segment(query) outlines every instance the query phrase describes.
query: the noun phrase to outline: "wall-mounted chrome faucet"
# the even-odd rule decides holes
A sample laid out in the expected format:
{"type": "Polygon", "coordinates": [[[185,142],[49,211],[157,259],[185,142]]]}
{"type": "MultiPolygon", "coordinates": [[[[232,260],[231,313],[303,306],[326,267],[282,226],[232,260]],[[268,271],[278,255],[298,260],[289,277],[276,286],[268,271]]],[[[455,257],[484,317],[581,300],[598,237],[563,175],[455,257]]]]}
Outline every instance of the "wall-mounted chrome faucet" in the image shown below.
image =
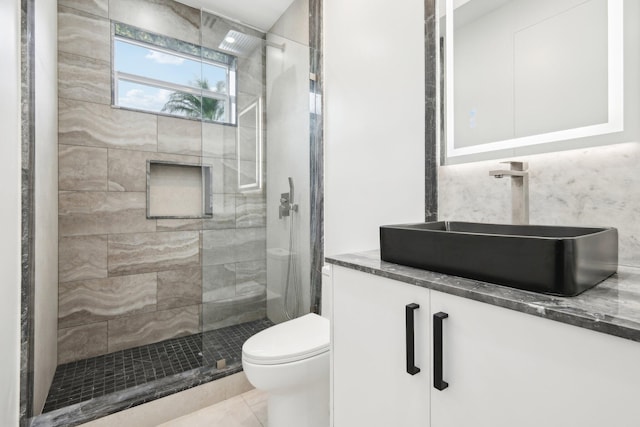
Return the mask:
{"type": "Polygon", "coordinates": [[[499,179],[505,176],[511,176],[512,204],[512,224],[529,224],[529,179],[528,164],[525,162],[507,161],[502,163],[510,164],[510,170],[493,170],[489,171],[489,175],[499,179]]]}
{"type": "Polygon", "coordinates": [[[291,190],[287,193],[281,193],[280,203],[279,208],[279,219],[282,219],[284,217],[290,216],[290,212],[298,212],[298,205],[293,203],[294,199],[294,186],[292,177],[288,177],[289,184],[289,188],[291,190]]]}

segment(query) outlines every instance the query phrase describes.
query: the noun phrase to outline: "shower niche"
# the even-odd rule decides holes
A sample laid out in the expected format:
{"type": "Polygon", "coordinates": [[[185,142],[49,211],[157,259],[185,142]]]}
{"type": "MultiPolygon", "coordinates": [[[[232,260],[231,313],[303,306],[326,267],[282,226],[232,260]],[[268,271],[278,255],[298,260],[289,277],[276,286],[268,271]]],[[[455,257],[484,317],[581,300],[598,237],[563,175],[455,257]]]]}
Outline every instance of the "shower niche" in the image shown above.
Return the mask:
{"type": "Polygon", "coordinates": [[[160,161],[147,161],[147,219],[188,219],[211,218],[213,213],[212,198],[212,178],[211,165],[168,162],[160,161]]]}

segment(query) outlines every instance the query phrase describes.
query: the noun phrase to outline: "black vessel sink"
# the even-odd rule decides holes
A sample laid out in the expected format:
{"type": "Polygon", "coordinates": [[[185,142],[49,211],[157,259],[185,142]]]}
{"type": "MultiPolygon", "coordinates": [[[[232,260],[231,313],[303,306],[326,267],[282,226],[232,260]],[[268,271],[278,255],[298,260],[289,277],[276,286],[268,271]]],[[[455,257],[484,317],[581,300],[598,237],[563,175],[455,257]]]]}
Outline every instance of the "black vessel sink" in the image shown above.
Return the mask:
{"type": "Polygon", "coordinates": [[[381,257],[383,261],[494,283],[524,290],[562,296],[574,296],[594,286],[617,271],[618,258],[618,236],[616,228],[597,228],[527,225],[508,225],[442,221],[438,222],[380,226],[381,257]]]}

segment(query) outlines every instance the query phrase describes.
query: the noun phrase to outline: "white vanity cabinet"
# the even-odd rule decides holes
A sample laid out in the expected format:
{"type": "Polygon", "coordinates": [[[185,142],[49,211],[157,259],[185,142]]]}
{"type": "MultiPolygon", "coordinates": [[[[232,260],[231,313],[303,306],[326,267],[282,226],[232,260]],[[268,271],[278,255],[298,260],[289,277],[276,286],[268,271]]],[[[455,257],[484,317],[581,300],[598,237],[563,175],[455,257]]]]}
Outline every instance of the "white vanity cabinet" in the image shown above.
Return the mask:
{"type": "Polygon", "coordinates": [[[443,323],[443,376],[449,387],[442,391],[431,388],[431,427],[640,427],[640,343],[606,334],[431,290],[431,312],[446,312],[448,316],[443,323]]]}
{"type": "Polygon", "coordinates": [[[427,426],[429,418],[429,395],[431,367],[429,361],[429,292],[422,288],[349,269],[333,266],[333,278],[332,377],[333,420],[335,427],[396,427],[427,426]],[[411,376],[406,369],[406,307],[409,303],[420,305],[414,310],[415,338],[415,364],[421,371],[411,376]]]}
{"type": "Polygon", "coordinates": [[[547,319],[341,267],[333,266],[334,313],[333,322],[333,427],[373,427],[378,426],[415,427],[640,427],[640,343],[547,319]],[[405,305],[413,302],[420,303],[415,319],[416,363],[422,371],[412,376],[405,371],[405,305]],[[447,317],[442,320],[442,357],[443,379],[449,386],[440,391],[434,387],[434,363],[433,314],[446,313],[447,317]]]}

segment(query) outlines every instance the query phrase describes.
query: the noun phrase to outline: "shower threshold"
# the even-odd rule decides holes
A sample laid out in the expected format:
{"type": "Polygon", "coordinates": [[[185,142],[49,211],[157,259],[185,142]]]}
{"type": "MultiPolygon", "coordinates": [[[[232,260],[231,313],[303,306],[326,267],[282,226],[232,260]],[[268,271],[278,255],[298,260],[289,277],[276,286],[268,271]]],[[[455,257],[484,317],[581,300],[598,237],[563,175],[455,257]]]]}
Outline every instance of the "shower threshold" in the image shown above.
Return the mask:
{"type": "Polygon", "coordinates": [[[57,367],[42,415],[34,417],[32,425],[74,425],[144,403],[242,371],[241,352],[243,343],[254,334],[273,325],[267,318],[202,333],[176,338],[64,364],[57,367]],[[84,418],[76,423],[74,413],[84,418]]]}

